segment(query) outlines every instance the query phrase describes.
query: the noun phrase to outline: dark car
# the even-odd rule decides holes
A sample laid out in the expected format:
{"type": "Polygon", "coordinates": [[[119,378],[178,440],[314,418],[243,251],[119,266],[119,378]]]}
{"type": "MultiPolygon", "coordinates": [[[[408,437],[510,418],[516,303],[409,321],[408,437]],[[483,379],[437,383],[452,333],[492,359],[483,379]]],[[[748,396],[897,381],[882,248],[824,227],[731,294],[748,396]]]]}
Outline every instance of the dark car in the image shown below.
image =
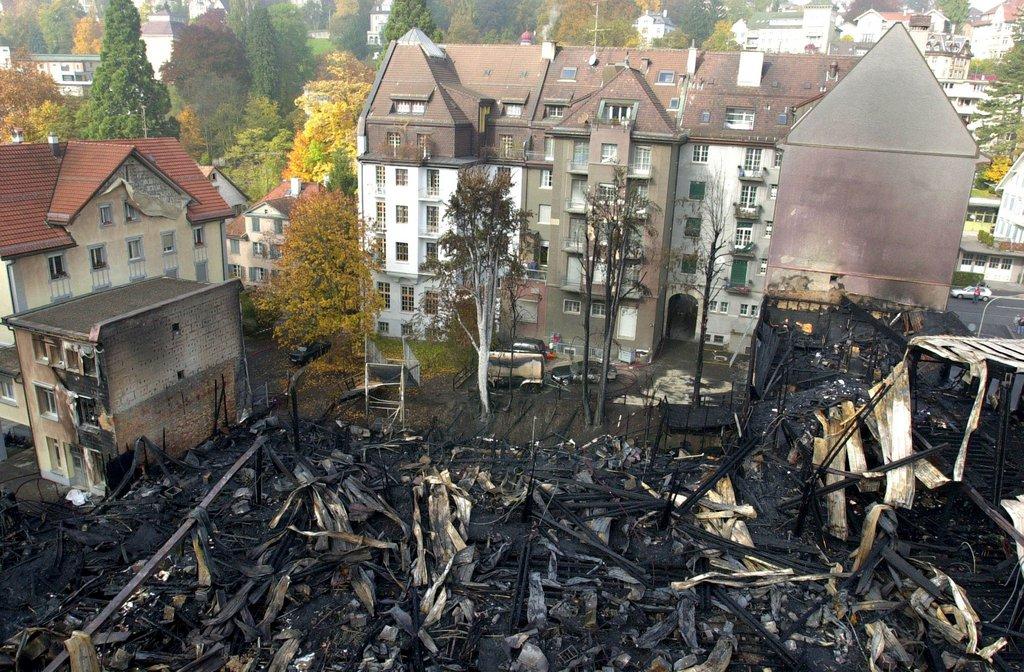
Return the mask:
{"type": "Polygon", "coordinates": [[[535,338],[517,338],[512,343],[510,348],[507,344],[495,349],[496,350],[536,354],[542,355],[547,359],[553,359],[554,355],[549,349],[543,340],[535,338]]]}
{"type": "Polygon", "coordinates": [[[289,359],[291,363],[297,366],[303,366],[322,356],[329,351],[331,347],[331,343],[325,340],[316,340],[295,349],[289,355],[289,359]]]}
{"type": "MultiPolygon", "coordinates": [[[[551,371],[551,376],[555,383],[563,385],[582,381],[582,375],[583,367],[582,362],[577,361],[570,364],[554,367],[551,371]]],[[[588,380],[592,383],[597,383],[600,379],[602,366],[600,362],[590,362],[588,380]]],[[[617,377],[617,372],[613,365],[608,368],[607,380],[614,381],[617,377]]]]}

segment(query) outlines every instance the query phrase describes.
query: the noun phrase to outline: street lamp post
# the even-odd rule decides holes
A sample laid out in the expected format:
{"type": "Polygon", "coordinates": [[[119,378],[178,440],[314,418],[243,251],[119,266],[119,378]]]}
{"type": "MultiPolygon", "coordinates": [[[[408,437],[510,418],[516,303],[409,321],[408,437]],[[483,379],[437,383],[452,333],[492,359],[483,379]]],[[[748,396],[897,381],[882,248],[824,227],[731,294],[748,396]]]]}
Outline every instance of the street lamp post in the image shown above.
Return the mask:
{"type": "Polygon", "coordinates": [[[1018,297],[1005,297],[994,297],[988,300],[984,306],[977,330],[977,336],[982,337],[982,329],[987,311],[989,306],[999,300],[1019,300],[1018,297]]]}

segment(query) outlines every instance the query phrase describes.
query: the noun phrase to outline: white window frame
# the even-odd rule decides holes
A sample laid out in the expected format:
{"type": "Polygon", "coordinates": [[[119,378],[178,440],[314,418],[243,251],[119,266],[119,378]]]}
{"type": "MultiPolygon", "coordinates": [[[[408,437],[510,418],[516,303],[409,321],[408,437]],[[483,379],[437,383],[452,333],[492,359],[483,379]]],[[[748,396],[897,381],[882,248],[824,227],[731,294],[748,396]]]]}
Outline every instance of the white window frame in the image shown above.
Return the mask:
{"type": "Polygon", "coordinates": [[[553,171],[549,169],[541,169],[540,174],[540,189],[552,189],[553,185],[553,171]]]}
{"type": "Polygon", "coordinates": [[[614,143],[602,143],[600,151],[600,160],[602,164],[619,164],[618,145],[614,143]]]}
{"type": "Polygon", "coordinates": [[[88,250],[91,270],[101,270],[108,267],[106,248],[106,244],[99,244],[88,247],[88,250]],[[99,263],[97,264],[96,252],[100,252],[99,259],[99,263]]]}
{"type": "Polygon", "coordinates": [[[581,314],[582,304],[580,300],[574,299],[563,299],[563,314],[577,315],[581,314]]]}
{"type": "Polygon", "coordinates": [[[175,231],[164,231],[160,233],[161,248],[162,254],[167,255],[176,253],[175,231]],[[167,241],[169,235],[170,246],[168,247],[167,241]]]}
{"type": "Polygon", "coordinates": [[[14,406],[18,406],[15,388],[15,382],[13,377],[5,374],[0,374],[0,401],[14,406]]]}
{"type": "Polygon", "coordinates": [[[103,227],[113,226],[114,224],[112,204],[108,203],[100,204],[98,209],[99,215],[100,226],[103,227]],[[104,217],[104,211],[108,215],[106,219],[104,217]]]}
{"type": "Polygon", "coordinates": [[[137,236],[126,239],[126,250],[129,262],[144,261],[145,259],[143,240],[142,236],[137,236]],[[132,249],[132,243],[138,243],[138,256],[133,256],[132,249]]]}
{"type": "Polygon", "coordinates": [[[694,144],[692,151],[692,163],[699,164],[707,164],[708,162],[710,145],[706,144],[694,144]]]}
{"type": "Polygon", "coordinates": [[[48,275],[50,280],[54,281],[69,277],[66,259],[64,253],[51,254],[47,256],[48,275]]]}
{"type": "Polygon", "coordinates": [[[192,227],[192,238],[194,247],[205,247],[205,231],[203,225],[192,227]]]}
{"type": "Polygon", "coordinates": [[[36,399],[40,417],[55,421],[59,421],[59,410],[53,385],[43,383],[35,382],[33,384],[35,389],[36,399]],[[44,396],[48,401],[52,399],[52,412],[49,408],[51,404],[47,403],[44,408],[43,400],[44,396]]]}
{"type": "Polygon", "coordinates": [[[727,107],[725,114],[724,128],[735,130],[752,130],[754,126],[756,118],[756,111],[751,108],[727,107]]]}

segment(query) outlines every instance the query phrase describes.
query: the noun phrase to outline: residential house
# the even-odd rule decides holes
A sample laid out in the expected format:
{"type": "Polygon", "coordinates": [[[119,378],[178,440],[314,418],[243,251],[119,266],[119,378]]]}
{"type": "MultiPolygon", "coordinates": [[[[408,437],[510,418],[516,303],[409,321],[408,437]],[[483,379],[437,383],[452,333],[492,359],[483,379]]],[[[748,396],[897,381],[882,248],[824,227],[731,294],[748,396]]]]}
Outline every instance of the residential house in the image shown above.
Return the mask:
{"type": "Polygon", "coordinates": [[[4,318],[4,324],[13,331],[26,391],[27,412],[40,473],[46,479],[101,494],[107,486],[106,475],[111,464],[131,460],[124,456],[143,435],[175,457],[206,440],[217,419],[236,420],[247,404],[248,392],[237,281],[210,284],[176,278],[160,277],[76,297],[62,303],[28,310],[4,318]]]}
{"type": "Polygon", "coordinates": [[[803,105],[835,87],[850,70],[857,59],[825,55],[769,54],[747,51],[727,53],[709,53],[697,58],[682,97],[681,124],[687,135],[687,145],[680,157],[675,198],[681,202],[671,235],[677,259],[668,293],[668,332],[678,339],[694,335],[700,313],[706,304],[709,312],[706,341],[740,352],[746,347],[764,295],[769,248],[776,225],[776,205],[783,154],[775,146],[792,128],[803,105]],[[715,223],[705,221],[709,208],[725,212],[725,249],[716,262],[716,276],[709,296],[703,296],[703,254],[715,223]],[[709,197],[718,199],[718,203],[703,203],[709,197]]]}
{"type": "Polygon", "coordinates": [[[667,9],[660,12],[645,11],[635,20],[634,25],[643,46],[649,47],[657,40],[663,38],[670,33],[678,29],[671,19],[669,19],[667,9]]]}
{"type": "MultiPolygon", "coordinates": [[[[887,12],[870,9],[859,15],[843,26],[843,35],[853,36],[853,41],[859,43],[874,43],[894,25],[898,23],[909,29],[911,25],[911,20],[916,14],[904,12],[887,12]]],[[[952,27],[947,17],[940,10],[934,9],[922,14],[928,17],[929,31],[935,33],[950,33],[952,27]]]]}
{"type": "Polygon", "coordinates": [[[996,186],[996,191],[1000,192],[1001,199],[995,224],[994,235],[996,240],[1014,243],[1024,243],[1024,161],[1020,155],[1014,162],[1011,167],[996,186]]]}
{"type": "Polygon", "coordinates": [[[372,46],[382,46],[382,34],[385,26],[389,18],[393,0],[378,0],[373,7],[370,14],[370,26],[367,32],[367,45],[372,46]]]}
{"type": "Polygon", "coordinates": [[[970,22],[966,28],[965,32],[971,40],[974,56],[981,59],[998,58],[1011,49],[1013,44],[1014,25],[1024,4],[1024,0],[1008,0],[997,4],[981,14],[981,16],[970,22]]]}
{"type": "MultiPolygon", "coordinates": [[[[0,145],[0,257],[6,269],[0,276],[0,315],[22,312],[148,278],[171,276],[204,282],[224,280],[224,220],[233,213],[175,138],[161,138],[60,142],[53,136],[50,143],[0,145]]],[[[0,377],[0,418],[23,425],[25,417],[17,372],[4,370],[0,377]],[[5,394],[13,383],[15,396],[5,394]]],[[[13,333],[0,327],[0,353],[14,345],[13,333]]]]}
{"type": "Polygon", "coordinates": [[[245,285],[260,285],[276,273],[276,262],[280,257],[285,231],[288,227],[291,210],[298,198],[306,194],[319,190],[320,186],[314,183],[305,183],[296,178],[283,181],[257,202],[232,220],[227,227],[227,247],[228,275],[242,280],[245,285]]]}
{"type": "Polygon", "coordinates": [[[779,146],[786,153],[781,170],[774,232],[769,250],[767,286],[770,292],[800,296],[819,295],[835,289],[905,305],[944,309],[957,257],[975,169],[983,159],[976,144],[932,74],[905,26],[895,24],[837,85],[800,119],[779,146]]]}
{"type": "Polygon", "coordinates": [[[227,0],[188,0],[187,5],[188,17],[191,22],[210,11],[221,11],[226,13],[228,9],[228,4],[227,0]]]}
{"type": "Polygon", "coordinates": [[[11,50],[9,46],[4,45],[0,45],[0,69],[9,69],[12,67],[11,50]]]}
{"type": "Polygon", "coordinates": [[[957,270],[981,274],[985,282],[1013,283],[1019,285],[1024,285],[1024,243],[1015,243],[1004,240],[997,240],[992,246],[981,242],[976,234],[965,234],[961,240],[959,257],[957,263],[957,270]]]}
{"type": "Polygon", "coordinates": [[[832,4],[812,4],[801,7],[796,7],[783,11],[754,13],[749,20],[741,19],[733,24],[732,29],[735,40],[743,49],[766,52],[797,53],[830,53],[832,45],[838,40],[837,13],[832,4]]]}
{"type": "Polygon", "coordinates": [[[203,174],[217,190],[228,205],[236,215],[241,214],[247,207],[250,198],[219,168],[211,165],[198,166],[203,174]]]}
{"type": "Polygon", "coordinates": [[[31,54],[28,58],[35,69],[51,77],[63,95],[76,96],[85,96],[91,87],[95,70],[99,67],[100,55],[37,54],[31,54]]]}
{"type": "MultiPolygon", "coordinates": [[[[437,313],[437,286],[423,265],[439,254],[437,241],[447,228],[445,205],[455,188],[461,167],[481,166],[510,175],[514,202],[532,213],[529,236],[521,251],[532,281],[519,302],[518,335],[541,338],[569,355],[582,355],[580,255],[587,196],[610,184],[618,166],[650,197],[652,234],[645,242],[641,295],[623,297],[611,356],[627,361],[647,361],[665,336],[669,292],[687,294],[686,288],[672,276],[685,222],[676,204],[690,189],[677,175],[692,171],[689,134],[709,115],[702,147],[712,142],[710,126],[745,125],[734,108],[757,107],[757,134],[747,132],[713,141],[715,160],[727,163],[730,188],[739,193],[747,146],[762,150],[763,167],[773,166],[772,143],[794,120],[790,113],[780,125],[779,118],[786,108],[818,96],[848,70],[849,59],[839,59],[831,75],[828,55],[750,55],[761,58],[766,73],[753,88],[734,90],[740,54],[701,53],[697,50],[558,47],[550,43],[510,45],[437,45],[415,29],[388,48],[357,128],[361,214],[369,224],[370,244],[382,265],[374,277],[385,307],[378,317],[378,331],[393,335],[413,333],[437,313]],[[780,105],[777,111],[761,112],[761,105],[780,105]]],[[[596,331],[605,317],[604,302],[597,300],[591,310],[596,331]]],[[[765,180],[754,193],[758,204],[768,198],[769,186],[765,180]]],[[[728,318],[747,324],[737,305],[728,318]]]]}
{"type": "Polygon", "coordinates": [[[174,42],[184,25],[172,17],[166,7],[152,12],[147,20],[141,27],[141,38],[145,45],[147,58],[153,69],[154,76],[158,79],[162,79],[162,66],[171,59],[174,42]]]}

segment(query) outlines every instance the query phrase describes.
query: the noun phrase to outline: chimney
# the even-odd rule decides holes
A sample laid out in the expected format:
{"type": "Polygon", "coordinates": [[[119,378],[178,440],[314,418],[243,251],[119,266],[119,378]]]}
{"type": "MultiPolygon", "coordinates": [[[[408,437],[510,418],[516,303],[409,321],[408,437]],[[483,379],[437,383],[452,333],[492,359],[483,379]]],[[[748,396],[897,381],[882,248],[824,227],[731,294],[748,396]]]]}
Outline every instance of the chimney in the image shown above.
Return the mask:
{"type": "Polygon", "coordinates": [[[743,51],[739,53],[739,65],[737,73],[737,86],[746,86],[753,87],[760,86],[764,60],[764,53],[757,51],[743,51]]]}
{"type": "Polygon", "coordinates": [[[696,47],[691,45],[687,50],[686,71],[687,75],[691,77],[695,74],[697,67],[697,58],[698,52],[696,47]]]}
{"type": "Polygon", "coordinates": [[[23,130],[19,128],[13,128],[12,131],[11,142],[14,144],[20,144],[24,142],[24,137],[23,130]]]}
{"type": "Polygon", "coordinates": [[[544,41],[542,44],[541,58],[552,62],[556,54],[556,47],[554,42],[544,41]]]}
{"type": "Polygon", "coordinates": [[[301,181],[299,177],[290,177],[290,195],[294,197],[298,197],[301,192],[301,181]]]}
{"type": "Polygon", "coordinates": [[[55,158],[60,158],[61,153],[60,150],[59,137],[54,133],[52,132],[48,134],[47,140],[51,150],[52,154],[55,158]]]}

